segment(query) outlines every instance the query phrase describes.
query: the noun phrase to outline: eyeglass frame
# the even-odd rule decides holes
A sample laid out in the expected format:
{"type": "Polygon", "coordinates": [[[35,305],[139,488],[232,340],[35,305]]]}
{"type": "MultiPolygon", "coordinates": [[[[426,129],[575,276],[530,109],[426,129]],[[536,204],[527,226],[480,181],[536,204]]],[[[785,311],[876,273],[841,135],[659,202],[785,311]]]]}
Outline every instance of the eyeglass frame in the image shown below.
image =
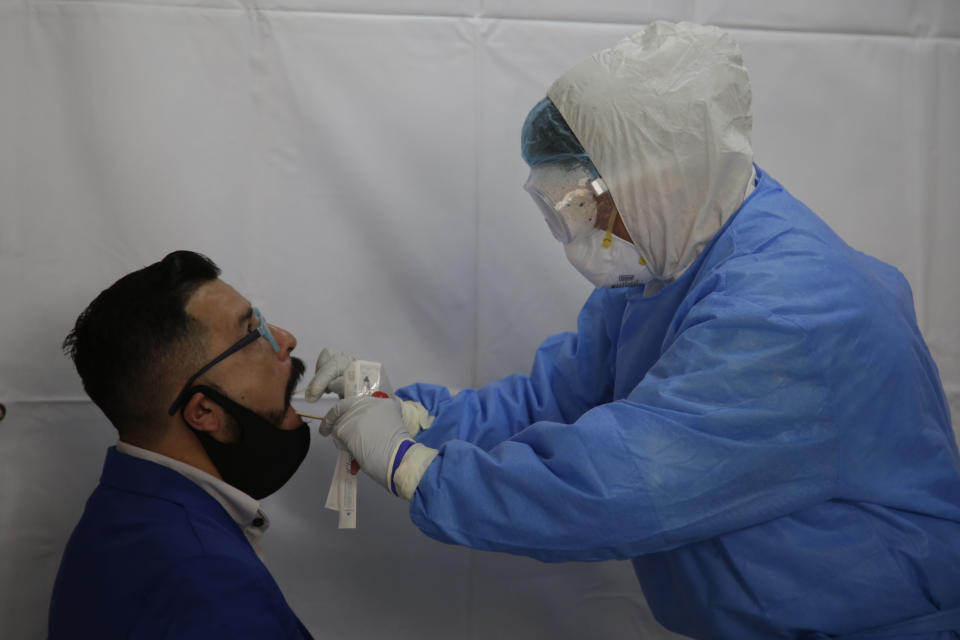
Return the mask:
{"type": "Polygon", "coordinates": [[[195,381],[202,375],[218,363],[261,337],[265,338],[276,353],[282,351],[272,334],[267,323],[258,308],[252,306],[252,314],[258,321],[258,326],[252,330],[205,365],[189,378],[168,410],[168,415],[173,416],[181,406],[185,404],[195,381]]]}

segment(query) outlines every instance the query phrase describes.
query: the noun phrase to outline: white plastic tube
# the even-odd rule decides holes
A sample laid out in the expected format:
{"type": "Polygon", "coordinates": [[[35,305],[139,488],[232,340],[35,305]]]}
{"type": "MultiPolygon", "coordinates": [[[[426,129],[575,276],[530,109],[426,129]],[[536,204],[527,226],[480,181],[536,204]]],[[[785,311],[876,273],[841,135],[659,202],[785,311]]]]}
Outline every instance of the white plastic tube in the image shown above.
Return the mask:
{"type": "MultiPolygon", "coordinates": [[[[356,529],[357,507],[357,476],[351,473],[352,455],[345,449],[340,449],[333,478],[326,500],[325,507],[339,512],[338,529],[356,529]]],[[[370,395],[381,390],[381,375],[382,367],[380,363],[362,360],[355,360],[349,364],[344,373],[344,397],[370,395]]]]}

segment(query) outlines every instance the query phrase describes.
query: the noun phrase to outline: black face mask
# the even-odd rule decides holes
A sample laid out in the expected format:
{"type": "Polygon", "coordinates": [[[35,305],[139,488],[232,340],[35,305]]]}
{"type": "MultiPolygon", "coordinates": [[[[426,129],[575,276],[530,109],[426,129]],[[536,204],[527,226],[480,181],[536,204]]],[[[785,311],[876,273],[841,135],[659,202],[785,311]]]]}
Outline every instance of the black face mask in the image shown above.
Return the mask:
{"type": "Polygon", "coordinates": [[[205,432],[194,430],[206,452],[225,482],[258,500],[275,492],[287,482],[305,458],[310,444],[310,431],[306,424],[291,430],[281,429],[258,414],[226,397],[221,393],[205,385],[197,385],[190,390],[190,394],[201,392],[224,409],[239,425],[241,438],[236,442],[226,444],[218,441],[205,432]]]}

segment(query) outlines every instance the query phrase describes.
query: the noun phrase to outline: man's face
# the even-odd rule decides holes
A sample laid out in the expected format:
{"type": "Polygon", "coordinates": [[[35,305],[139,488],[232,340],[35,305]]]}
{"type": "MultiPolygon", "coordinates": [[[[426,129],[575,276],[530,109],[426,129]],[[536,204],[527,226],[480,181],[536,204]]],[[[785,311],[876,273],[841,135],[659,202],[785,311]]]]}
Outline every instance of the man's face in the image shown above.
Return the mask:
{"type": "MultiPolygon", "coordinates": [[[[201,376],[197,383],[211,383],[236,402],[263,416],[283,429],[295,429],[303,423],[288,402],[303,368],[303,363],[289,355],[297,343],[296,338],[286,330],[269,324],[270,330],[280,349],[277,353],[266,339],[257,339],[227,357],[201,376]]],[[[258,322],[248,301],[229,285],[218,279],[204,284],[196,290],[186,306],[186,311],[202,323],[209,330],[205,359],[212,359],[256,328],[258,322]]]]}

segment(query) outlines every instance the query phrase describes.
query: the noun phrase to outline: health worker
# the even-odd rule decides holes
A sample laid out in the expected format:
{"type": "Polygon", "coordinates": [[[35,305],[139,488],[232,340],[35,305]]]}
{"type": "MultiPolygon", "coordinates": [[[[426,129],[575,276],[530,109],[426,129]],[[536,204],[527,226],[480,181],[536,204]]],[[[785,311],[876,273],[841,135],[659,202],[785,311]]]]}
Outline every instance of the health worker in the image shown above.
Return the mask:
{"type": "MultiPolygon", "coordinates": [[[[410,439],[396,403],[374,398],[343,399],[330,410],[325,428],[388,490],[410,501],[410,518],[425,534],[444,542],[528,556],[549,562],[630,559],[653,613],[666,628],[693,638],[957,638],[960,627],[960,459],[939,374],[917,325],[910,286],[897,269],[853,249],[755,162],[751,147],[751,88],[740,50],[731,36],[713,27],[658,22],[577,64],[555,82],[522,125],[522,153],[531,170],[525,186],[574,266],[596,286],[579,315],[577,330],[547,338],[536,353],[531,371],[452,395],[443,387],[419,383],[397,391],[401,398],[421,402],[433,425],[410,439]]],[[[319,358],[310,398],[334,388],[350,356],[328,349],[319,358]]]]}

